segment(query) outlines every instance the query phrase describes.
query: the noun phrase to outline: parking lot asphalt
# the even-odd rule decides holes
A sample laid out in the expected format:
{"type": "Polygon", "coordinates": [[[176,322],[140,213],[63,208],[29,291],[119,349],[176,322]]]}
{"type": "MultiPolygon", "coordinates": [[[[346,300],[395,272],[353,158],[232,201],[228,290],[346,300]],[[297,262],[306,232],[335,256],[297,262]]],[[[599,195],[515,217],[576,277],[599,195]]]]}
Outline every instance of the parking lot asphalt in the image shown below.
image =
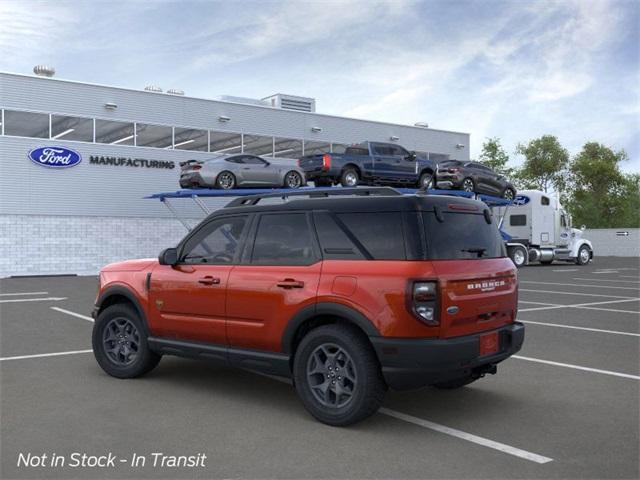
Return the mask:
{"type": "Polygon", "coordinates": [[[118,380],[105,375],[91,355],[91,309],[98,285],[95,276],[0,279],[0,458],[2,479],[17,478],[639,478],[640,330],[640,261],[636,258],[606,257],[584,267],[568,264],[526,267],[520,270],[519,320],[525,322],[527,330],[524,350],[499,366],[498,373],[453,392],[429,388],[411,392],[388,392],[382,411],[361,424],[344,429],[321,425],[307,414],[288,383],[256,374],[168,356],[147,376],[133,380],[118,380]],[[18,467],[20,455],[62,455],[68,460],[73,452],[117,456],[115,467],[18,467]],[[205,467],[153,467],[153,452],[171,455],[206,455],[205,467]],[[146,458],[145,467],[133,467],[130,460],[133,454],[146,458]]]}

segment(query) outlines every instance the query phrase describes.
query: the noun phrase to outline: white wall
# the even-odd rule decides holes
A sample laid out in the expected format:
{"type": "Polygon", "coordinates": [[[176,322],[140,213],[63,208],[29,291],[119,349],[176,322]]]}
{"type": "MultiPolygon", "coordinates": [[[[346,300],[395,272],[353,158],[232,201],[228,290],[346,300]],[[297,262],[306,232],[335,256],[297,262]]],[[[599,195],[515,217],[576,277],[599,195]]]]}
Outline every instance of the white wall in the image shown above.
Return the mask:
{"type": "Polygon", "coordinates": [[[70,274],[92,275],[97,274],[101,267],[109,263],[128,259],[157,257],[162,249],[176,245],[188,232],[176,219],[164,218],[121,217],[52,216],[48,215],[0,215],[0,278],[17,275],[37,275],[70,274]]]}
{"type": "Polygon", "coordinates": [[[640,229],[619,228],[617,229],[587,229],[582,237],[591,241],[594,248],[594,256],[640,257],[640,229]],[[622,236],[618,234],[622,232],[628,232],[628,236],[622,236]]]}

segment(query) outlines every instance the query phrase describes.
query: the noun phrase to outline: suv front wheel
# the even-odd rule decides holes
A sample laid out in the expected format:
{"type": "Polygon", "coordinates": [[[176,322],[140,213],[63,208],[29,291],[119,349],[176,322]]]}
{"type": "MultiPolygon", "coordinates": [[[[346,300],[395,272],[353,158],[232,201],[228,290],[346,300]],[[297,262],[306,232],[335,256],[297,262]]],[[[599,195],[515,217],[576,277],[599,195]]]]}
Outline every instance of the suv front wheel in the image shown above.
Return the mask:
{"type": "Polygon", "coordinates": [[[93,352],[98,363],[107,374],[119,378],[131,378],[140,376],[152,370],[160,360],[161,356],[150,350],[148,346],[146,331],[142,322],[136,311],[128,305],[116,304],[108,307],[99,314],[94,325],[92,337],[93,352]]]}
{"type": "Polygon", "coordinates": [[[319,327],[311,331],[304,337],[295,354],[293,373],[297,392],[307,410],[317,419],[326,424],[336,426],[346,426],[361,421],[375,413],[381,405],[387,388],[373,349],[361,332],[353,326],[331,324],[319,327]]]}

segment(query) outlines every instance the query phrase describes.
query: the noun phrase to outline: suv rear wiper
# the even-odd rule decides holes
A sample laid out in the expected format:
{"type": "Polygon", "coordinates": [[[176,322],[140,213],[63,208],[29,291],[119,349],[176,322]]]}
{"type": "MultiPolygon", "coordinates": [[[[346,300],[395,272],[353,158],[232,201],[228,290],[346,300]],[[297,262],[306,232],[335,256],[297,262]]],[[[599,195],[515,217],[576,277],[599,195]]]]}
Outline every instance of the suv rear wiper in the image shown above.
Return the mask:
{"type": "Polygon", "coordinates": [[[462,249],[461,250],[462,252],[477,253],[478,255],[478,257],[482,257],[485,253],[487,250],[486,248],[478,247],[472,247],[474,248],[462,249]]]}

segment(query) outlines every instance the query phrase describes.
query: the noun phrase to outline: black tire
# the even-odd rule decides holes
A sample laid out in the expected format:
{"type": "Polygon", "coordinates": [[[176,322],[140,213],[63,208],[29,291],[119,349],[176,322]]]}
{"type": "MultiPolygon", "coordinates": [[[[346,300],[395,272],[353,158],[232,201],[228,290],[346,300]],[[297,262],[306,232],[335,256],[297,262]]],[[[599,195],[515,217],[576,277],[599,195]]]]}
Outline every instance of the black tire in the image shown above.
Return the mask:
{"type": "Polygon", "coordinates": [[[539,262],[543,265],[551,265],[553,262],[553,260],[546,260],[545,261],[541,261],[539,262]]]}
{"type": "Polygon", "coordinates": [[[418,188],[427,190],[433,188],[434,186],[434,177],[432,173],[428,172],[423,172],[420,176],[418,184],[418,188]]]}
{"type": "Polygon", "coordinates": [[[134,378],[145,374],[154,369],[162,357],[150,350],[147,341],[147,330],[134,308],[125,304],[116,304],[108,307],[99,314],[94,324],[92,336],[92,343],[94,355],[101,368],[109,375],[119,378],[134,378]],[[117,327],[122,327],[121,331],[117,327]],[[113,337],[112,341],[108,337],[113,337]],[[132,353],[127,354],[127,350],[132,353]]]}
{"type": "Polygon", "coordinates": [[[293,170],[286,173],[284,177],[284,187],[286,188],[295,189],[300,188],[303,184],[303,179],[299,172],[293,170]]]}
{"type": "Polygon", "coordinates": [[[449,390],[453,389],[457,389],[472,383],[479,379],[469,376],[460,378],[444,382],[440,382],[432,385],[434,388],[449,390]]]}
{"type": "Polygon", "coordinates": [[[349,168],[344,169],[341,175],[340,180],[340,184],[344,187],[353,187],[357,186],[360,180],[359,173],[353,168],[349,167],[349,168]]]}
{"type": "Polygon", "coordinates": [[[237,184],[235,175],[228,171],[222,171],[216,178],[216,188],[227,190],[235,188],[236,184],[237,184]]]}
{"type": "Polygon", "coordinates": [[[507,200],[511,200],[511,201],[515,199],[515,192],[511,187],[510,189],[509,187],[504,190],[502,197],[507,200]]]}
{"type": "Polygon", "coordinates": [[[364,335],[357,328],[346,325],[332,325],[319,326],[310,331],[302,340],[295,354],[293,371],[296,390],[303,404],[309,413],[322,423],[334,426],[347,426],[361,421],[375,413],[381,406],[387,387],[374,351],[364,335]],[[326,361],[321,361],[323,352],[335,352],[333,357],[325,355],[326,361]],[[313,388],[312,383],[321,381],[328,386],[324,390],[319,383],[313,388]],[[335,393],[336,389],[345,393],[335,393]],[[342,377],[339,368],[342,364],[342,377]],[[332,386],[330,381],[337,385],[332,386]]]}
{"type": "Polygon", "coordinates": [[[468,177],[463,180],[460,188],[464,191],[469,192],[475,192],[475,183],[472,178],[468,177]]]}
{"type": "Polygon", "coordinates": [[[515,246],[513,247],[508,247],[508,255],[509,257],[517,268],[521,268],[527,264],[528,252],[525,247],[515,246]]]}
{"type": "Polygon", "coordinates": [[[591,252],[588,246],[584,245],[582,245],[579,250],[576,259],[576,264],[579,265],[585,265],[589,263],[591,259],[591,252]]]}
{"type": "Polygon", "coordinates": [[[314,183],[315,187],[330,187],[334,184],[333,183],[331,179],[323,178],[319,178],[314,180],[314,183]]]}

